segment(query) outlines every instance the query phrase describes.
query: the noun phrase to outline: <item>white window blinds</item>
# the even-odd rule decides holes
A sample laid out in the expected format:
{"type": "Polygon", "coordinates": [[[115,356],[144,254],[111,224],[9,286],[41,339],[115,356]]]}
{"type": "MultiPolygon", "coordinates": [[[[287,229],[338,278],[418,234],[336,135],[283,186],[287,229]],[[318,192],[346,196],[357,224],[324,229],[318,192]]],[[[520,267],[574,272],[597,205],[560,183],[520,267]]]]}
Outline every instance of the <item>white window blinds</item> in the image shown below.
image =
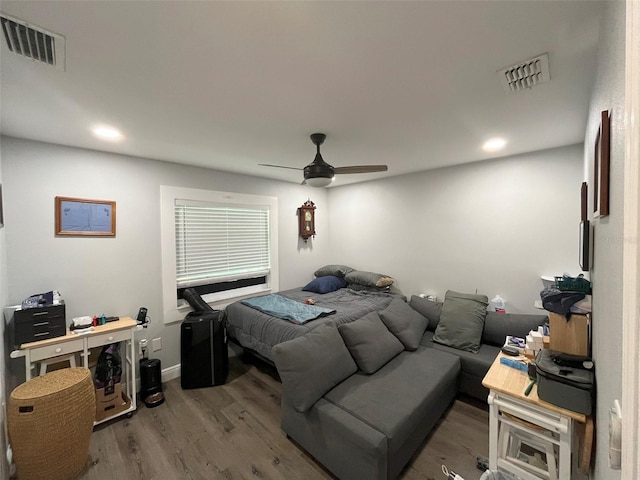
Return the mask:
{"type": "Polygon", "coordinates": [[[270,249],[269,206],[233,206],[175,199],[176,267],[177,287],[180,288],[268,275],[270,271],[270,249]]]}

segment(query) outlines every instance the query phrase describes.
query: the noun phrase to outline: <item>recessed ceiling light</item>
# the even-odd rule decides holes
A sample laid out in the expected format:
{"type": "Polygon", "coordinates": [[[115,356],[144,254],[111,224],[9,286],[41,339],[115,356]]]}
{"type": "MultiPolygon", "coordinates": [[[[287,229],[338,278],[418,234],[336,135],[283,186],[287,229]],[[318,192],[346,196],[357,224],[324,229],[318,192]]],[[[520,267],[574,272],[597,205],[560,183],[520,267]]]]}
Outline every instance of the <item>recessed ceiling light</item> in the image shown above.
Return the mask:
{"type": "Polygon", "coordinates": [[[500,150],[505,147],[506,143],[507,143],[505,139],[496,137],[497,138],[492,138],[488,140],[483,144],[482,149],[487,152],[495,152],[500,150]]]}
{"type": "Polygon", "coordinates": [[[118,141],[124,138],[122,133],[118,130],[112,127],[108,126],[97,126],[92,129],[93,134],[99,138],[106,140],[113,141],[118,141]]]}

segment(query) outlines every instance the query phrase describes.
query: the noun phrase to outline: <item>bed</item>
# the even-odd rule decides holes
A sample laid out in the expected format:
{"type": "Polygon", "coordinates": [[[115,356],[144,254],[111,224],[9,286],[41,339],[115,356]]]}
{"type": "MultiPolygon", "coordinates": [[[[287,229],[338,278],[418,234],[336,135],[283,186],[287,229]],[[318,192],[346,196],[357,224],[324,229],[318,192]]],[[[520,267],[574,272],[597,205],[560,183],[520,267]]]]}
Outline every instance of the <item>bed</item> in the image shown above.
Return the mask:
{"type": "Polygon", "coordinates": [[[272,362],[271,350],[274,345],[303,335],[314,328],[329,321],[333,321],[338,325],[356,320],[369,312],[382,310],[388,306],[394,298],[400,297],[406,300],[405,296],[398,290],[393,288],[386,292],[376,291],[365,289],[343,288],[327,293],[320,294],[302,290],[303,286],[294,289],[278,292],[280,296],[303,303],[310,298],[316,306],[334,309],[335,313],[317,318],[301,324],[296,324],[284,319],[273,316],[246,305],[239,301],[229,305],[226,309],[228,335],[233,340],[251,353],[256,353],[262,358],[272,362]]]}

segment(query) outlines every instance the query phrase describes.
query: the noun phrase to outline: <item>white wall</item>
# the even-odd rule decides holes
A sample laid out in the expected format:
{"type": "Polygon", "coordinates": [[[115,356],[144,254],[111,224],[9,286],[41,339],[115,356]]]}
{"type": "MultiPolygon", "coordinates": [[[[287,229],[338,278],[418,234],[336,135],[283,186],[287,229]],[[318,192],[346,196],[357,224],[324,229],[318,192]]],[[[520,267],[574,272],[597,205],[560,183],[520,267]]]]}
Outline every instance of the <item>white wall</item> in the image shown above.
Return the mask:
{"type": "MultiPolygon", "coordinates": [[[[9,392],[6,384],[7,372],[5,358],[5,344],[4,340],[5,323],[2,312],[0,314],[0,478],[9,478],[9,472],[7,463],[5,453],[7,447],[5,434],[6,430],[6,402],[9,392]]],[[[6,228],[0,228],[0,306],[6,305],[8,297],[6,254],[6,228]]],[[[0,150],[0,186],[3,182],[2,169],[2,155],[0,150]]],[[[5,194],[2,194],[3,198],[0,198],[0,203],[4,198],[5,194]]]]}
{"type": "Polygon", "coordinates": [[[533,304],[543,287],[539,276],[578,272],[578,230],[580,218],[580,188],[582,173],[582,145],[576,145],[528,154],[430,171],[330,189],[329,199],[332,258],[337,262],[394,276],[400,289],[406,294],[434,293],[442,299],[447,289],[487,294],[490,300],[497,293],[508,301],[508,311],[536,313],[533,304]]]}
{"type": "Polygon", "coordinates": [[[68,321],[74,316],[103,314],[135,317],[140,306],[148,307],[151,324],[147,330],[136,333],[137,338],[162,337],[163,349],[150,355],[161,360],[163,369],[179,364],[179,323],[164,326],[162,320],[159,185],[166,185],[272,196],[278,198],[279,226],[280,290],[302,285],[313,278],[312,272],[324,263],[329,243],[326,191],[293,184],[145,159],[3,137],[2,146],[3,187],[5,208],[8,286],[6,302],[18,303],[31,294],[58,289],[66,301],[68,321]],[[115,238],[55,237],[54,232],[54,196],[65,196],[116,201],[117,217],[117,233],[115,238]],[[306,244],[298,238],[296,209],[310,197],[317,207],[317,236],[306,244]]]}
{"type": "Polygon", "coordinates": [[[597,429],[595,465],[593,479],[620,479],[620,472],[608,468],[608,445],[609,411],[614,399],[621,398],[622,386],[621,368],[622,360],[622,281],[623,217],[624,155],[625,138],[624,133],[625,18],[625,2],[606,2],[600,34],[597,70],[590,105],[584,145],[584,171],[592,197],[594,188],[593,177],[593,158],[594,144],[602,110],[611,110],[610,189],[610,213],[607,217],[592,219],[593,227],[594,256],[591,277],[593,285],[592,342],[594,360],[596,365],[597,401],[596,423],[597,429]]]}

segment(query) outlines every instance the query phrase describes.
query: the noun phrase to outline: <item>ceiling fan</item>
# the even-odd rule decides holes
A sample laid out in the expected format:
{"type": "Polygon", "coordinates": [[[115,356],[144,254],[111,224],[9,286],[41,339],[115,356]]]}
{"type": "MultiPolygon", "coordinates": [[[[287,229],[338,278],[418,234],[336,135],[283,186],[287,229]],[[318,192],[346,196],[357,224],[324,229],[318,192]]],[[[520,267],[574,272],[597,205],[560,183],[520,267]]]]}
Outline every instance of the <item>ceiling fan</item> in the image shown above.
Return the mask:
{"type": "Polygon", "coordinates": [[[347,174],[362,173],[383,172],[388,170],[387,165],[363,165],[357,166],[335,167],[325,162],[320,153],[320,146],[326,138],[326,135],[322,133],[315,133],[310,136],[311,140],[317,147],[317,152],[314,161],[302,169],[301,168],[267,164],[259,164],[262,166],[303,170],[304,174],[304,183],[308,184],[314,187],[324,187],[329,185],[332,181],[335,174],[347,174]]]}

